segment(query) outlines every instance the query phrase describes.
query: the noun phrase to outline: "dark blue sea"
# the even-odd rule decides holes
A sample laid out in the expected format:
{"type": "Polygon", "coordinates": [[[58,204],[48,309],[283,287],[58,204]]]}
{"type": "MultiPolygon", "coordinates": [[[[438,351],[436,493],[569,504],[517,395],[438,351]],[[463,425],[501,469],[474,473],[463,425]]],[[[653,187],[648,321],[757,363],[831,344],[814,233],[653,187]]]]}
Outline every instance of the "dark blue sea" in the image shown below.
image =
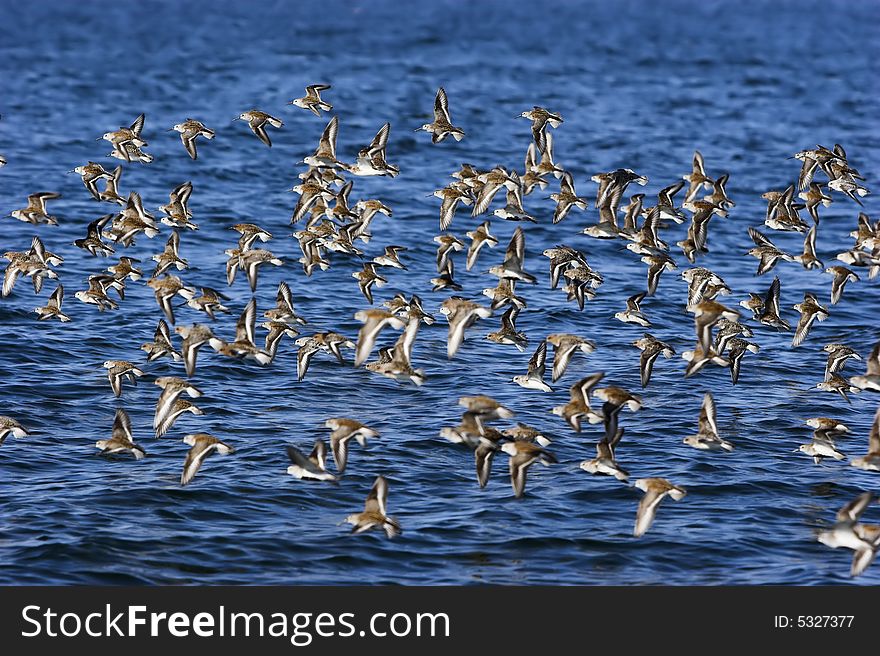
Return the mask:
{"type": "MultiPolygon", "coordinates": [[[[6,216],[36,190],[62,193],[50,206],[59,226],[36,226],[0,218],[0,250],[27,250],[35,234],[65,260],[58,270],[71,323],[38,322],[33,311],[56,287],[49,280],[38,297],[25,277],[0,304],[0,414],[18,418],[33,434],[0,447],[0,584],[880,584],[880,564],[850,580],[851,551],[829,549],[814,538],[841,506],[863,491],[880,491],[880,476],[829,459],[819,466],[794,449],[811,438],[803,418],[827,414],[847,423],[854,434],[837,444],[849,458],[864,454],[878,394],[852,394],[852,403],[812,388],[823,379],[826,343],[842,340],[866,357],[880,335],[880,287],[863,268],[838,305],[830,306],[830,276],[787,261],[757,279],[747,228],[755,225],[787,252],[800,254],[803,237],[764,228],[764,191],[784,188],[798,178],[797,150],[840,142],[871,188],[880,169],[880,26],[877,2],[376,2],[0,2],[0,146],[0,210],[6,216]],[[200,229],[180,236],[186,283],[224,290],[231,312],[211,324],[215,334],[231,340],[237,316],[253,296],[243,275],[226,288],[224,250],[235,246],[234,222],[256,222],[276,236],[266,244],[285,264],[260,270],[258,312],[271,308],[279,281],[288,281],[307,334],[328,329],[356,338],[355,312],[369,306],[350,274],[362,266],[357,257],[332,254],[332,267],[306,278],[289,221],[302,158],[313,151],[327,119],[286,104],[318,81],[333,85],[324,95],[339,118],[339,157],[350,162],[386,120],[392,124],[387,156],[401,171],[398,178],[356,178],[351,200],[379,198],[394,211],[373,221],[368,259],[390,244],[404,245],[407,271],[385,270],[390,284],[375,291],[376,306],[399,292],[419,294],[439,321],[419,333],[412,359],[428,376],[422,388],[388,379],[319,354],[303,382],[296,382],[296,348],[285,340],[270,367],[221,357],[204,346],[193,381],[203,390],[201,417],[186,415],[158,442],[150,431],[160,375],[186,375],[167,358],[149,364],[139,346],[150,340],[161,313],[145,282],[129,283],[119,309],[102,313],[74,298],[89,276],[114,263],[71,246],[90,222],[115,206],[94,202],[71,169],[90,160],[115,168],[101,135],[145,114],[151,164],[124,164],[120,192],[140,191],[148,210],[166,202],[173,186],[192,181],[190,208],[200,229]],[[640,390],[636,340],[644,330],[611,318],[645,283],[645,267],[617,241],[598,241],[579,232],[596,221],[594,174],[625,166],[649,177],[646,201],[688,172],[695,148],[703,153],[709,175],[729,174],[730,216],[710,222],[709,252],[697,262],[721,275],[735,293],[719,299],[732,306],[781,276],[783,315],[794,324],[804,291],[816,292],[832,314],[795,350],[790,336],[749,321],[762,351],[745,356],[738,386],[717,366],[685,380],[683,359],[658,360],[649,388],[640,390]],[[485,340],[501,313],[475,324],[454,360],[446,359],[446,323],[437,309],[450,292],[431,293],[440,200],[430,197],[462,163],[522,169],[531,126],[517,115],[535,105],[547,106],[565,118],[554,134],[555,156],[592,204],[553,226],[552,185],[524,198],[539,223],[526,225],[526,269],[539,276],[539,285],[517,288],[529,304],[517,321],[531,341],[526,353],[485,340]],[[577,464],[594,456],[602,425],[576,433],[549,409],[566,401],[571,383],[595,371],[644,398],[641,412],[620,414],[627,433],[616,454],[632,478],[663,476],[688,490],[683,501],[664,500],[651,530],[641,540],[631,537],[640,492],[612,479],[588,475],[577,464]],[[558,465],[531,468],[525,498],[513,497],[504,453],[497,456],[487,489],[478,488],[471,452],[437,435],[460,419],[459,395],[490,394],[550,437],[558,465]],[[287,474],[287,443],[308,451],[328,417],[352,416],[382,432],[364,448],[352,446],[346,474],[337,485],[299,481],[287,474]],[[578,355],[550,394],[511,384],[542,337],[555,332],[575,332],[598,344],[593,355],[578,355]],[[583,311],[550,286],[545,248],[564,243],[583,251],[606,280],[583,311]],[[378,473],[390,480],[388,510],[404,528],[394,541],[377,532],[354,536],[338,522],[358,510],[378,473]],[[94,442],[109,437],[115,409],[125,408],[149,457],[141,461],[97,457],[94,442]],[[236,448],[236,454],[210,457],[190,486],[179,486],[186,433],[210,432],[236,448]],[[720,435],[737,446],[733,453],[706,453],[687,447],[705,390],[715,394],[720,435]],[[437,87],[447,90],[452,118],[468,136],[434,146],[418,126],[428,121],[437,87]],[[170,126],[196,117],[218,133],[191,161],[170,126]],[[285,120],[268,149],[234,116],[255,106],[285,120]],[[141,365],[147,375],[115,399],[101,364],[111,358],[141,365]]],[[[663,274],[658,293],[643,304],[653,334],[683,352],[694,345],[694,329],[680,272],[690,266],[674,245],[688,226],[672,226],[663,233],[680,270],[663,274]]],[[[460,237],[489,217],[500,244],[467,273],[462,252],[454,257],[462,295],[488,304],[482,293],[517,224],[488,216],[472,218],[464,207],[449,230],[460,237]]],[[[851,244],[859,207],[837,193],[830,208],[822,208],[817,250],[827,266],[851,244]]],[[[171,228],[116,253],[140,258],[147,275],[171,228]]],[[[208,321],[204,314],[180,307],[177,325],[208,321]]],[[[877,219],[877,197],[869,195],[864,210],[877,219]]],[[[844,375],[863,373],[863,363],[850,362],[844,375]]],[[[378,345],[390,345],[398,334],[389,329],[378,345]]],[[[880,522],[877,503],[864,520],[880,522]]]]}

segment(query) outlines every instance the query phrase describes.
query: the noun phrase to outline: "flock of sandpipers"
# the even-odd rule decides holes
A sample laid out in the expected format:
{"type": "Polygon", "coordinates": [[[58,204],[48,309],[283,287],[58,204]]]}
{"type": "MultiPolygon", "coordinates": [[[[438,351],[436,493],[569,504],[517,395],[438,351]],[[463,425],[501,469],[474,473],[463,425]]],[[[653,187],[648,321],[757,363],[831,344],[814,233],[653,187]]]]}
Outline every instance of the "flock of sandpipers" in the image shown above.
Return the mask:
{"type": "MultiPolygon", "coordinates": [[[[264,342],[258,344],[256,300],[252,298],[238,319],[233,341],[218,337],[208,324],[176,325],[179,347],[173,340],[175,296],[213,321],[229,298],[215,288],[190,286],[174,273],[190,266],[180,255],[181,235],[198,228],[188,204],[194,186],[186,181],[172,190],[158,222],[136,191],[120,194],[122,164],[109,171],[93,160],[74,169],[95,201],[119,206],[91,222],[74,245],[97,257],[112,257],[142,234],[151,239],[160,233],[159,221],[172,229],[163,251],[153,256],[155,267],[147,281],[163,313],[152,341],[142,345],[148,362],[165,357],[184,364],[185,377],[161,376],[153,381],[161,388],[152,425],[157,439],[167,433],[182,414],[204,414],[191,400],[203,394],[192,382],[199,349],[206,343],[220,355],[270,364],[285,336],[295,341],[298,380],[305,378],[312,358],[323,351],[344,364],[343,349],[354,349],[354,365],[407,384],[424,385],[427,374],[411,362],[419,327],[436,323],[418,295],[398,294],[374,308],[373,291],[388,282],[382,270],[405,269],[404,245],[386,245],[383,253],[367,260],[358,244],[371,242],[371,223],[379,213],[390,217],[393,210],[375,198],[350,202],[353,183],[347,176],[398,176],[399,168],[385,160],[391,124],[385,123],[350,165],[337,158],[338,117],[332,117],[324,130],[315,153],[304,158],[292,218],[306,276],[330,267],[331,254],[354,256],[363,267],[351,273],[370,307],[353,315],[363,324],[355,341],[330,330],[301,334],[308,322],[295,311],[290,285],[280,282],[275,307],[263,312],[264,342]],[[396,341],[370,360],[381,331],[402,330],[396,341]]],[[[678,268],[662,235],[671,223],[690,223],[685,238],[676,244],[691,265],[707,250],[711,217],[726,217],[735,204],[726,191],[728,175],[708,176],[701,153],[695,151],[691,171],[660,191],[653,205],[642,192],[623,200],[630,184],[646,185],[647,178],[627,168],[596,174],[598,221],[581,231],[592,238],[622,240],[646,267],[646,290],[629,298],[615,319],[647,328],[652,325],[641,304],[656,293],[662,273],[678,268]]],[[[448,231],[460,206],[470,206],[472,217],[487,213],[502,188],[505,200],[491,215],[507,221],[538,222],[524,207],[523,197],[558,180],[552,223],[563,221],[573,209],[588,210],[588,199],[577,195],[573,175],[553,160],[553,131],[563,123],[561,115],[537,106],[520,114],[532,124],[523,173],[497,166],[486,171],[464,163],[447,185],[433,193],[440,201],[435,278],[431,280],[433,291],[462,292],[454,274],[454,254],[466,249],[466,270],[472,270],[483,248],[498,245],[487,219],[466,233],[469,244],[448,231]]],[[[866,269],[868,279],[880,274],[880,223],[859,212],[852,248],[836,256],[839,264],[825,268],[815,252],[821,209],[833,203],[832,191],[860,204],[868,189],[840,145],[803,150],[792,156],[802,163],[798,180],[785,190],[765,192],[767,229],[805,233],[803,252],[793,257],[757,229],[748,227],[760,277],[782,261],[823,269],[830,277],[830,305],[840,302],[846,285],[862,278],[849,267],[866,269]]],[[[443,428],[439,435],[473,450],[479,486],[486,486],[496,452],[509,455],[509,473],[515,496],[523,496],[529,466],[557,462],[542,431],[522,423],[499,430],[490,424],[513,417],[515,412],[486,395],[459,398],[463,411],[459,425],[443,428]]],[[[689,288],[685,307],[695,318],[696,346],[683,353],[686,378],[711,365],[728,368],[736,385],[744,355],[760,351],[739,311],[717,300],[733,292],[721,277],[704,266],[692,266],[681,273],[689,288]]],[[[525,232],[518,225],[500,262],[487,270],[498,283],[483,290],[489,305],[453,294],[439,305],[448,323],[447,356],[453,359],[473,324],[504,308],[499,325],[485,339],[524,351],[529,339],[515,327],[517,316],[526,305],[516,285],[538,281],[525,267],[525,232]]],[[[605,375],[598,371],[571,384],[569,402],[551,409],[579,433],[583,421],[605,426],[594,457],[579,464],[583,471],[629,481],[616,456],[624,432],[619,416],[624,407],[636,412],[643,406],[639,396],[618,386],[598,387],[605,375]]],[[[335,481],[345,469],[352,437],[361,445],[380,433],[353,418],[337,417],[326,420],[336,473],[327,470],[325,440],[317,439],[308,455],[291,444],[289,473],[300,480],[335,481]]],[[[854,549],[851,575],[862,573],[880,547],[880,527],[858,521],[875,496],[868,491],[840,510],[832,527],[817,534],[822,543],[854,549]]],[[[530,390],[553,391],[545,378],[548,343],[554,348],[550,383],[560,380],[575,355],[591,353],[597,345],[580,335],[554,332],[539,342],[525,372],[510,381],[530,390]]],[[[543,252],[550,265],[550,289],[560,288],[582,310],[604,280],[582,252],[562,244],[543,252]]],[[[846,378],[841,372],[849,359],[861,360],[858,351],[841,343],[828,344],[824,380],[816,386],[849,401],[848,394],[863,390],[880,392],[880,341],[866,358],[866,374],[846,378]]],[[[227,251],[227,285],[232,285],[240,269],[255,292],[260,265],[282,266],[282,260],[258,245],[274,236],[255,222],[230,225],[240,237],[227,251]]],[[[142,279],[138,260],[122,255],[114,264],[88,278],[88,287],[73,295],[101,312],[118,308],[128,282],[142,279]]],[[[1,296],[8,296],[21,276],[31,277],[36,294],[64,261],[35,236],[29,251],[8,251],[1,296]]],[[[644,494],[638,506],[633,534],[640,537],[650,528],[662,498],[683,499],[686,490],[664,478],[650,477],[633,482],[644,494]]],[[[356,533],[379,527],[391,538],[401,532],[398,523],[386,513],[387,479],[379,475],[361,512],[346,517],[356,533]]],[[[102,135],[114,157],[126,164],[151,162],[142,114],[129,126],[102,135]]],[[[851,430],[835,418],[816,417],[805,420],[814,437],[797,450],[815,458],[845,460],[834,441],[851,430]]],[[[764,293],[751,293],[740,304],[758,324],[782,331],[793,330],[781,312],[778,276],[764,293]]],[[[696,449],[723,452],[735,449],[718,431],[714,395],[705,392],[696,433],[682,440],[696,449]]],[[[209,454],[233,454],[233,446],[208,433],[192,433],[182,439],[189,446],[179,484],[189,484],[209,454]]],[[[102,455],[143,459],[147,453],[134,439],[128,413],[118,409],[109,438],[95,442],[102,455]]],[[[452,121],[446,92],[440,87],[434,102],[434,120],[416,129],[430,133],[433,144],[466,136],[452,121]]],[[[830,315],[819,294],[808,292],[794,308],[800,313],[791,346],[803,344],[814,322],[830,315]]],[[[641,386],[648,387],[656,359],[675,355],[673,347],[646,332],[632,344],[640,350],[641,386]]],[[[25,207],[11,211],[11,217],[37,226],[58,224],[47,205],[58,193],[31,193],[25,207]]],[[[109,359],[104,363],[112,392],[120,398],[124,385],[146,374],[135,362],[109,359]]],[[[190,157],[197,160],[197,140],[213,140],[216,132],[190,117],[173,127],[190,157]]],[[[272,147],[268,128],[283,128],[281,119],[254,108],[238,116],[263,143],[272,147]]],[[[868,454],[849,463],[863,470],[880,471],[880,409],[870,431],[868,454]]],[[[313,85],[291,104],[320,116],[333,108],[321,95],[330,85],[313,85]]],[[[64,290],[60,282],[44,305],[34,310],[40,320],[71,321],[63,310],[64,290]]],[[[30,434],[17,419],[1,416],[0,445],[9,433],[20,439],[30,434]]]]}

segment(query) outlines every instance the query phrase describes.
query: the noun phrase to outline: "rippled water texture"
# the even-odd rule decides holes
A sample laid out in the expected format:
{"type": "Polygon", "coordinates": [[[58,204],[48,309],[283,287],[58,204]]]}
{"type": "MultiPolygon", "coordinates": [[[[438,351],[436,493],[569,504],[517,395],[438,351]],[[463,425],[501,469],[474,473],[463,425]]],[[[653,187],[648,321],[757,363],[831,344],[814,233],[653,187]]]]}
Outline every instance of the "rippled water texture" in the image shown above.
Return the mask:
{"type": "MultiPolygon", "coordinates": [[[[1,249],[26,250],[36,233],[59,255],[70,324],[38,322],[32,311],[55,289],[50,281],[37,299],[25,278],[0,305],[0,413],[17,417],[35,434],[0,447],[0,583],[525,583],[596,584],[847,583],[851,552],[821,546],[813,533],[861,490],[878,490],[878,475],[791,452],[811,436],[802,418],[832,414],[855,431],[840,447],[850,457],[863,454],[878,396],[862,392],[848,405],[835,395],[809,389],[823,378],[823,344],[843,340],[866,355],[879,336],[878,280],[855,283],[799,349],[789,348],[791,336],[753,325],[761,353],[745,357],[740,385],[715,366],[685,381],[682,358],[658,361],[641,412],[621,414],[627,432],[617,456],[633,477],[663,476],[688,489],[683,501],[664,500],[653,528],[641,540],[630,537],[640,492],[577,468],[592,453],[602,426],[576,434],[548,410],[568,398],[568,385],[587,373],[604,370],[607,382],[638,390],[639,329],[611,318],[644,284],[644,266],[618,242],[600,242],[578,233],[598,216],[592,207],[552,226],[551,188],[524,199],[540,223],[526,226],[526,268],[539,275],[540,285],[519,287],[529,306],[518,321],[533,345],[551,332],[575,332],[597,342],[596,353],[576,358],[552,394],[523,390],[508,380],[524,370],[530,355],[483,340],[499,319],[481,320],[452,362],[445,359],[446,322],[421,330],[412,357],[429,378],[420,389],[316,357],[305,381],[297,383],[294,346],[286,340],[271,367],[229,360],[203,348],[195,377],[205,417],[184,416],[160,442],[149,435],[159,375],[183,375],[182,366],[165,361],[146,364],[139,344],[150,340],[160,313],[149,287],[131,282],[119,311],[100,313],[72,297],[88,276],[110,264],[70,245],[109,205],[94,202],[70,169],[91,159],[115,167],[100,136],[144,112],[152,165],[125,164],[121,191],[138,190],[151,209],[165,202],[172,186],[192,180],[191,208],[200,231],[181,235],[186,282],[225,289],[223,250],[234,246],[233,222],[256,221],[276,235],[268,245],[286,264],[262,270],[256,296],[260,313],[272,305],[279,280],[286,280],[311,329],[357,334],[354,312],[368,306],[350,275],[360,262],[336,255],[331,270],[305,277],[289,224],[299,161],[313,150],[325,121],[287,104],[309,83],[325,82],[340,122],[339,157],[350,161],[386,119],[393,124],[387,158],[401,167],[398,179],[357,179],[352,198],[381,198],[395,214],[375,219],[368,257],[387,244],[405,244],[408,271],[391,271],[376,304],[400,291],[420,294],[434,313],[447,294],[430,292],[439,201],[429,197],[462,162],[520,168],[531,132],[519,113],[538,103],[561,113],[566,122],[554,132],[557,161],[573,173],[579,193],[596,198],[590,175],[624,166],[649,176],[648,197],[688,172],[694,148],[702,150],[710,176],[730,172],[728,192],[737,204],[728,219],[712,219],[706,264],[735,290],[729,304],[768,287],[773,275],[755,278],[747,229],[764,221],[763,192],[795,181],[800,163],[786,157],[813,144],[842,144],[871,187],[880,168],[878,141],[878,26],[874,2],[482,3],[262,3],[12,3],[0,2],[0,151],[10,163],[0,171],[0,208],[6,214],[36,190],[60,191],[57,228],[0,219],[1,249]],[[440,427],[458,422],[460,394],[489,393],[515,410],[517,419],[550,433],[560,465],[531,468],[525,499],[513,499],[504,453],[497,457],[487,489],[478,489],[471,453],[438,437],[440,427]],[[355,416],[383,433],[366,448],[352,446],[348,470],[339,485],[304,483],[286,475],[285,443],[309,449],[327,417],[355,416]],[[543,249],[562,242],[582,250],[607,280],[582,312],[559,291],[550,291],[543,249]],[[390,480],[389,510],[405,529],[397,541],[377,533],[353,537],[338,522],[359,508],[379,472],[390,480]],[[126,408],[149,457],[139,462],[94,457],[94,441],[108,436],[116,407],[126,408]],[[178,487],[185,433],[209,431],[238,448],[234,456],[212,456],[189,487],[178,487]],[[680,441],[695,430],[701,396],[708,389],[716,396],[720,434],[737,446],[731,454],[700,453],[680,441]],[[465,140],[434,145],[414,128],[429,120],[434,94],[441,84],[448,91],[453,120],[467,131],[465,140]],[[269,150],[232,117],[255,106],[285,119],[269,150]],[[192,115],[218,132],[191,162],[170,126],[192,115]],[[114,400],[101,363],[108,358],[135,360],[148,374],[114,400]]],[[[682,351],[693,345],[693,321],[684,311],[686,284],[668,272],[644,307],[655,335],[682,351]]],[[[850,243],[859,208],[837,194],[822,216],[818,253],[827,264],[850,243]]],[[[789,321],[805,290],[829,300],[830,276],[781,262],[782,306],[789,321]]],[[[492,229],[502,242],[467,273],[458,254],[456,276],[473,299],[492,281],[482,272],[499,261],[516,224],[496,219],[492,229]]],[[[227,339],[251,294],[242,276],[227,291],[233,313],[217,320],[214,332],[227,339]]],[[[148,262],[169,234],[120,251],[148,262]]],[[[802,237],[763,229],[786,251],[800,253],[802,237]]],[[[451,227],[461,237],[479,222],[463,210],[451,227]]],[[[856,583],[880,584],[880,565],[874,564],[856,583]]],[[[178,322],[203,321],[204,315],[183,307],[178,322]]],[[[673,245],[687,226],[674,226],[664,236],[673,245]]],[[[865,211],[878,219],[876,196],[868,196],[865,211]]],[[[865,520],[880,520],[876,504],[865,520]]]]}

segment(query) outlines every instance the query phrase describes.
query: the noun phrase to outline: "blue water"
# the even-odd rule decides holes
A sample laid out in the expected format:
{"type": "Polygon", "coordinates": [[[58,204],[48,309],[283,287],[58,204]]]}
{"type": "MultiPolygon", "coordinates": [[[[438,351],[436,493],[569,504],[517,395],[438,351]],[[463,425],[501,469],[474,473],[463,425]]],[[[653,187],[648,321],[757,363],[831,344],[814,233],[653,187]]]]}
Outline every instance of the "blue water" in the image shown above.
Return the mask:
{"type": "MultiPolygon", "coordinates": [[[[453,361],[445,359],[446,325],[437,311],[447,294],[430,292],[439,201],[429,197],[462,162],[520,168],[530,137],[529,122],[512,118],[537,103],[562,113],[566,122],[554,132],[557,161],[573,173],[580,194],[596,197],[590,175],[624,166],[649,176],[648,197],[688,172],[694,148],[702,150],[710,176],[730,172],[728,192],[737,204],[728,218],[711,220],[708,255],[700,259],[734,289],[729,305],[769,286],[773,274],[755,279],[747,226],[758,226],[788,252],[800,253],[802,237],[763,229],[763,191],[783,188],[797,177],[799,162],[785,158],[803,148],[840,142],[871,185],[880,166],[878,72],[880,37],[874,2],[477,3],[438,1],[399,7],[395,2],[247,3],[13,3],[0,1],[0,151],[10,163],[0,171],[0,206],[5,214],[38,190],[60,191],[57,228],[0,219],[1,250],[26,250],[35,234],[66,260],[59,270],[71,323],[37,322],[32,310],[55,289],[50,280],[37,299],[26,278],[0,304],[0,413],[18,418],[34,435],[0,447],[0,583],[202,583],[847,584],[851,552],[819,545],[813,533],[861,490],[878,490],[878,475],[791,452],[811,436],[802,418],[831,414],[855,432],[838,446],[851,457],[863,454],[878,395],[853,395],[852,404],[811,388],[823,378],[824,344],[843,340],[865,356],[879,337],[878,280],[850,284],[842,300],[797,351],[789,348],[791,335],[752,325],[762,352],[746,356],[738,386],[717,366],[685,381],[681,358],[658,361],[649,388],[639,391],[638,350],[629,345],[643,330],[611,318],[644,284],[644,267],[618,243],[594,240],[578,233],[598,217],[593,207],[552,226],[551,188],[524,199],[540,223],[526,226],[527,269],[539,275],[540,285],[518,289],[529,304],[517,323],[534,345],[549,332],[575,332],[597,342],[595,354],[576,357],[552,394],[524,390],[507,381],[524,370],[530,355],[483,340],[498,318],[479,322],[453,361]],[[232,311],[212,325],[218,336],[232,338],[236,316],[252,296],[243,276],[226,289],[223,250],[235,245],[232,223],[254,220],[276,235],[267,245],[286,265],[262,269],[256,296],[260,313],[272,305],[279,280],[287,281],[310,332],[330,329],[356,337],[355,312],[368,306],[351,275],[360,262],[336,254],[330,270],[305,277],[289,225],[299,160],[313,150],[325,121],[286,103],[315,81],[333,84],[326,96],[340,120],[339,152],[349,162],[386,119],[393,124],[387,159],[402,169],[397,180],[357,178],[352,198],[380,198],[394,210],[393,218],[376,217],[368,257],[392,243],[405,245],[408,271],[389,271],[390,285],[375,291],[377,305],[399,291],[419,294],[440,320],[420,332],[412,357],[429,379],[417,389],[317,355],[305,380],[297,383],[295,349],[287,340],[269,367],[222,358],[204,347],[194,380],[204,392],[204,417],[183,416],[162,441],[150,436],[159,375],[184,375],[182,366],[166,360],[146,364],[139,344],[151,340],[160,312],[149,287],[129,282],[120,310],[102,313],[72,297],[90,275],[112,263],[72,247],[90,221],[113,208],[93,201],[70,169],[91,159],[115,167],[100,136],[144,112],[152,165],[126,164],[120,191],[138,190],[150,209],[162,204],[173,186],[190,179],[195,189],[190,204],[200,231],[181,235],[185,282],[225,289],[232,311]],[[577,468],[593,451],[602,426],[576,434],[549,409],[567,400],[569,384],[594,371],[644,396],[644,410],[621,415],[627,433],[617,455],[632,477],[663,476],[688,489],[683,501],[664,500],[653,528],[641,540],[630,537],[640,492],[577,468]],[[471,453],[438,437],[440,427],[457,424],[459,395],[488,393],[515,410],[517,419],[551,434],[558,466],[531,468],[525,499],[513,499],[504,453],[497,457],[487,489],[477,488],[471,453]],[[287,476],[286,443],[308,449],[329,416],[355,416],[383,433],[365,449],[355,446],[340,484],[309,484],[287,476]],[[581,249],[607,280],[582,312],[558,290],[550,291],[543,249],[561,242],[581,249]],[[375,534],[353,537],[337,522],[358,509],[379,472],[390,480],[389,509],[405,530],[397,541],[375,534]],[[139,462],[94,457],[94,441],[109,436],[114,410],[125,407],[149,457],[139,462]],[[186,432],[212,432],[238,449],[228,457],[212,456],[187,488],[178,485],[186,432]],[[737,446],[731,454],[700,453],[680,441],[695,430],[700,400],[707,389],[716,396],[720,434],[737,446]],[[467,131],[465,140],[434,145],[414,128],[427,121],[439,85],[447,88],[453,120],[467,131]],[[100,363],[109,358],[140,362],[148,375],[115,400],[100,363]],[[218,131],[192,162],[169,127],[191,115],[218,131]],[[269,150],[232,117],[254,106],[284,118],[269,150]]],[[[682,352],[693,345],[693,322],[683,309],[687,287],[676,273],[665,273],[657,295],[644,304],[654,334],[682,352]]],[[[829,265],[850,243],[859,208],[838,193],[831,208],[820,208],[819,255],[829,265]]],[[[783,261],[777,268],[786,318],[808,289],[828,301],[830,276],[783,261]]],[[[500,262],[515,223],[492,220],[500,247],[484,251],[472,273],[456,255],[456,277],[470,298],[492,283],[481,271],[500,262]]],[[[162,249],[169,227],[160,236],[117,251],[145,261],[162,249]]],[[[479,222],[463,210],[450,229],[460,237],[479,222]]],[[[880,565],[875,564],[855,583],[880,584],[880,565]]],[[[207,318],[183,307],[177,325],[207,318]]],[[[685,225],[663,233],[670,245],[683,238],[685,225]]],[[[865,210],[877,219],[877,197],[868,196],[865,210]]],[[[865,520],[880,521],[877,504],[865,520]]]]}

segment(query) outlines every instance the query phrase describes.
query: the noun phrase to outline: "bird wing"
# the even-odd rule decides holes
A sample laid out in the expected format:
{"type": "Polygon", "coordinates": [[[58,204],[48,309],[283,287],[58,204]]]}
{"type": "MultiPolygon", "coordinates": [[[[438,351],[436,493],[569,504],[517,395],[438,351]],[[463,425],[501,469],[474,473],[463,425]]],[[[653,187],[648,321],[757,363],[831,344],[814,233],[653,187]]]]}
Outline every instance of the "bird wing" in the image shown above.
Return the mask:
{"type": "Polygon", "coordinates": [[[181,476],[181,485],[187,485],[194,477],[200,468],[204,460],[215,445],[204,440],[197,440],[187,454],[181,476]]]}
{"type": "Polygon", "coordinates": [[[869,436],[869,453],[880,453],[880,407],[875,414],[874,421],[869,436]]]}
{"type": "Polygon", "coordinates": [[[248,303],[238,320],[236,327],[236,341],[248,341],[251,345],[255,343],[254,339],[255,335],[256,301],[253,297],[248,303]]]}
{"type": "Polygon", "coordinates": [[[47,306],[54,307],[60,310],[63,302],[64,291],[63,287],[60,283],[54,292],[53,292],[48,301],[47,306]]]}
{"type": "Polygon", "coordinates": [[[390,123],[386,122],[380,129],[375,136],[368,148],[369,155],[372,157],[376,154],[384,154],[388,139],[390,130],[390,123]]]}
{"type": "Polygon", "coordinates": [[[704,396],[699,417],[699,433],[704,433],[714,435],[718,434],[716,422],[716,407],[713,396],[710,392],[706,392],[704,396]]]}
{"type": "Polygon", "coordinates": [[[639,503],[634,533],[635,537],[639,537],[645,533],[654,521],[659,504],[663,497],[664,493],[651,489],[649,489],[639,503]]]}
{"type": "Polygon", "coordinates": [[[540,378],[543,378],[546,366],[546,358],[547,344],[546,340],[542,340],[529,361],[528,370],[530,375],[534,374],[540,378]]]}
{"type": "Polygon", "coordinates": [[[505,254],[505,259],[504,266],[507,267],[512,265],[522,268],[524,259],[524,250],[525,240],[524,233],[521,227],[517,227],[512,236],[505,254]]]}
{"type": "Polygon", "coordinates": [[[853,522],[857,521],[873,500],[873,493],[869,492],[864,492],[855,499],[844,505],[837,513],[836,518],[838,522],[842,522],[849,521],[853,522]]]}
{"type": "Polygon", "coordinates": [[[434,105],[434,114],[436,122],[440,122],[451,123],[451,122],[448,110],[448,99],[444,88],[440,87],[437,92],[434,105]]]}
{"type": "MultiPolygon", "coordinates": [[[[291,462],[307,472],[314,473],[320,473],[318,470],[319,468],[310,458],[305,456],[298,448],[288,445],[286,448],[287,454],[291,462]]],[[[316,449],[318,443],[316,441],[316,449]]]]}
{"type": "Polygon", "coordinates": [[[338,130],[338,117],[334,116],[329,122],[322,133],[319,143],[318,151],[324,153],[329,153],[331,157],[336,158],[336,141],[338,130]]]}
{"type": "Polygon", "coordinates": [[[141,113],[135,120],[131,125],[130,129],[136,136],[140,136],[142,130],[144,125],[145,119],[145,113],[141,113]]]}
{"type": "Polygon", "coordinates": [[[775,249],[775,246],[771,240],[770,240],[764,235],[754,227],[748,227],[748,233],[750,237],[757,246],[763,246],[770,247],[775,249]]]}
{"type": "Polygon", "coordinates": [[[388,486],[387,481],[383,476],[379,475],[376,479],[365,501],[365,512],[377,512],[384,516],[386,513],[386,506],[388,491],[388,486]]]}
{"type": "Polygon", "coordinates": [[[111,438],[117,440],[126,440],[130,442],[133,442],[130,418],[126,411],[122,409],[117,409],[115,414],[111,438]]]}
{"type": "Polygon", "coordinates": [[[880,340],[875,345],[867,359],[866,366],[866,374],[870,376],[873,375],[880,375],[880,340]]]}
{"type": "Polygon", "coordinates": [[[590,406],[590,394],[592,390],[605,375],[602,371],[584,378],[577,382],[570,388],[572,401],[581,401],[588,409],[590,406]]]}

